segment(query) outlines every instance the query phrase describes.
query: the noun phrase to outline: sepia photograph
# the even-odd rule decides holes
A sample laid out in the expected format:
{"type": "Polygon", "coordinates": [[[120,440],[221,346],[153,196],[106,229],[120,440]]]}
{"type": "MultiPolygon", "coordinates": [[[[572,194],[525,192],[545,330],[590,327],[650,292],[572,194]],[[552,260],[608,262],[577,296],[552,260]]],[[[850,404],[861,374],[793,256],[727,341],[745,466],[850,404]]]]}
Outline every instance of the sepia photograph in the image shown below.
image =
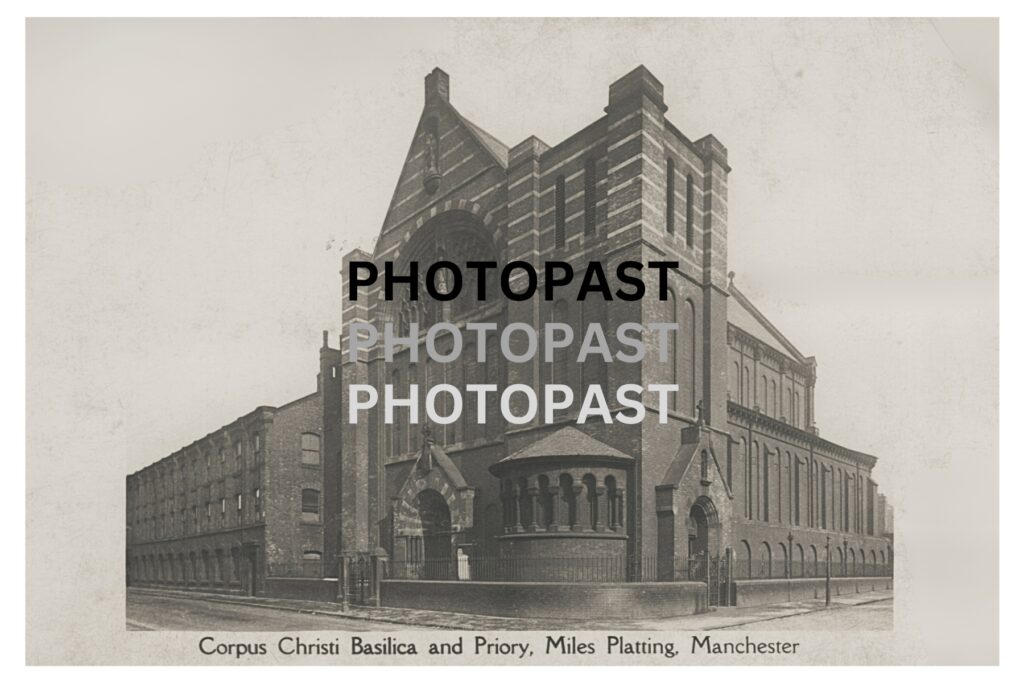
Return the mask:
{"type": "Polygon", "coordinates": [[[34,18],[26,20],[27,660],[29,664],[955,664],[998,663],[999,21],[995,19],[34,18]]]}

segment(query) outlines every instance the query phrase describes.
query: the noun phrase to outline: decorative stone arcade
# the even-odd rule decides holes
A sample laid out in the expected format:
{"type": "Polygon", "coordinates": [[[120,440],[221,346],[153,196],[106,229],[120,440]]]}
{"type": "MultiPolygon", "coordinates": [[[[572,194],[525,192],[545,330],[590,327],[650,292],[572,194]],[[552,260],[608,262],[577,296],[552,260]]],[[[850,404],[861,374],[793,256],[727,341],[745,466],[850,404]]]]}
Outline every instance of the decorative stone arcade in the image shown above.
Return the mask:
{"type": "Polygon", "coordinates": [[[595,564],[594,570],[613,579],[626,580],[626,502],[627,478],[633,469],[634,459],[573,427],[567,426],[492,465],[489,470],[501,480],[503,532],[499,539],[501,557],[521,559],[536,579],[557,580],[559,572],[578,572],[589,560],[595,564]]]}

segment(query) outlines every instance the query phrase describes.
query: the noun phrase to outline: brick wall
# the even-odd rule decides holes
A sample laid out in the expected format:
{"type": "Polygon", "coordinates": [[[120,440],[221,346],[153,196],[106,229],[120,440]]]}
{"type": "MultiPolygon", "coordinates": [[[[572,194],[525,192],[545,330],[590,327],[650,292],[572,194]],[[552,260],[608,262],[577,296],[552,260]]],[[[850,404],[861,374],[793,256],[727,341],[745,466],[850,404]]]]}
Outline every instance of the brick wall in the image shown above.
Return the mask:
{"type": "Polygon", "coordinates": [[[512,583],[384,580],[381,586],[381,606],[389,606],[479,614],[539,618],[653,618],[693,614],[707,610],[705,584],[691,582],[598,584],[576,583],[512,583]]]}

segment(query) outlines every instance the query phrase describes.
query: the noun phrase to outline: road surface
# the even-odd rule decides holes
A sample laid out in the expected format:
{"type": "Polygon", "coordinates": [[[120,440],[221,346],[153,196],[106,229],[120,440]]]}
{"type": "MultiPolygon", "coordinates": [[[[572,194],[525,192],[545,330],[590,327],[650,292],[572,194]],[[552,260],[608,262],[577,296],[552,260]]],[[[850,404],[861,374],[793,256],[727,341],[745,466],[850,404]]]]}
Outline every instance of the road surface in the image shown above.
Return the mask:
{"type": "Polygon", "coordinates": [[[872,631],[893,629],[893,599],[889,599],[853,606],[842,606],[784,617],[750,622],[726,628],[721,630],[780,631],[872,631]]]}
{"type": "MultiPolygon", "coordinates": [[[[566,624],[530,620],[499,626],[489,623],[490,618],[476,618],[469,615],[434,613],[420,622],[432,626],[414,626],[417,622],[415,613],[409,625],[257,606],[250,604],[177,594],[163,594],[153,591],[129,591],[127,603],[127,628],[133,630],[221,631],[387,631],[421,628],[448,628],[478,630],[544,630],[565,628],[566,624]]],[[[632,622],[571,623],[575,629],[696,631],[711,630],[783,631],[866,631],[889,630],[893,629],[893,600],[888,598],[857,605],[837,604],[828,609],[803,610],[796,606],[773,605],[757,608],[727,609],[672,619],[632,622]]]]}
{"type": "Polygon", "coordinates": [[[241,604],[230,604],[195,598],[157,595],[151,592],[141,593],[128,592],[126,618],[128,630],[219,631],[296,631],[311,630],[368,631],[410,630],[416,627],[328,615],[303,613],[241,604]]]}

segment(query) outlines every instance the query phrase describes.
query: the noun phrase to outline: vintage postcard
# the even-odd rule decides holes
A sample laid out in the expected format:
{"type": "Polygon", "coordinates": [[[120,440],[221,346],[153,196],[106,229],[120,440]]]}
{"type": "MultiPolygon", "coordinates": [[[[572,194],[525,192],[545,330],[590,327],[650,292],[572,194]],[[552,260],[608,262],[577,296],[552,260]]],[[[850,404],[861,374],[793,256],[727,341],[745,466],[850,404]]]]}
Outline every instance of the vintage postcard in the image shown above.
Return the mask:
{"type": "Polygon", "coordinates": [[[27,662],[34,664],[992,664],[997,662],[998,20],[992,19],[32,19],[27,21],[27,662]]]}

